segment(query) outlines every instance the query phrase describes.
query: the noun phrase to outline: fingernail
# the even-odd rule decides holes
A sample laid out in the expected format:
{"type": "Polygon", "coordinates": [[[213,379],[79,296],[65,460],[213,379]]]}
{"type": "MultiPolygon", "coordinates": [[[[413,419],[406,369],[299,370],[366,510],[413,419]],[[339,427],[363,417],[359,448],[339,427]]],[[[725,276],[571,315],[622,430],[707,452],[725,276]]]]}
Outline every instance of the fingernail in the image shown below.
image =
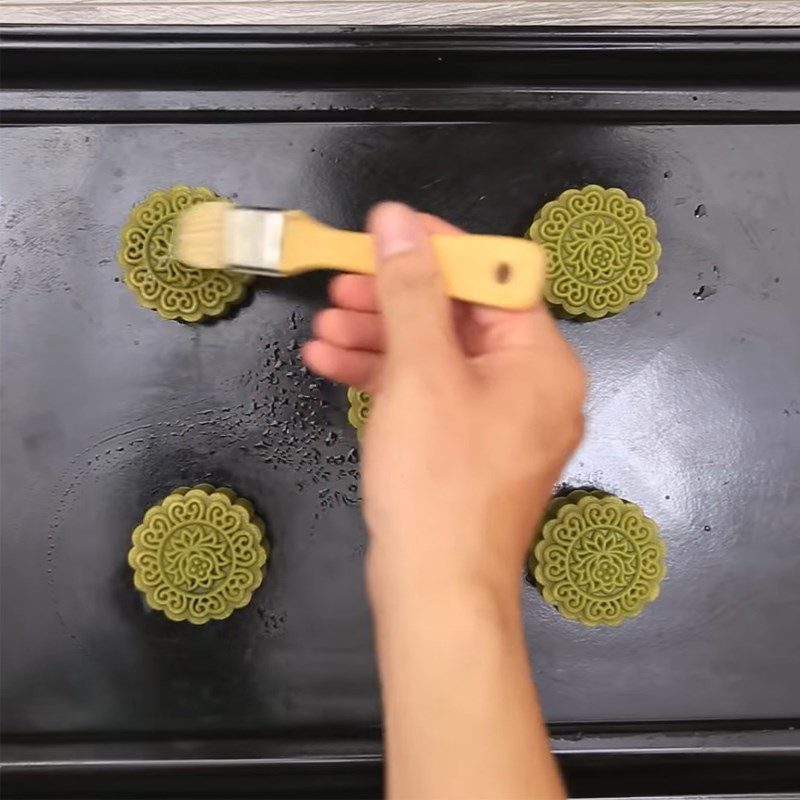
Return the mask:
{"type": "Polygon", "coordinates": [[[379,259],[385,260],[412,252],[418,249],[420,241],[421,229],[419,222],[414,211],[401,203],[384,203],[373,211],[370,222],[370,226],[376,241],[376,250],[379,259]]]}

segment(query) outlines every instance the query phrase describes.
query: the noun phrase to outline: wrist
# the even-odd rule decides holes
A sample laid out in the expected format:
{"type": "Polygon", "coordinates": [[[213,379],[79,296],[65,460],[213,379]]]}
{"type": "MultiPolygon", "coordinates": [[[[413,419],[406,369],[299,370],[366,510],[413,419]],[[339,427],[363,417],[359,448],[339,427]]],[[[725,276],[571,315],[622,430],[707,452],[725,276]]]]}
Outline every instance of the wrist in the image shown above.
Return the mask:
{"type": "Polygon", "coordinates": [[[512,558],[511,563],[502,563],[495,553],[488,552],[475,559],[464,559],[429,548],[423,553],[414,548],[403,548],[373,539],[367,551],[365,570],[368,594],[373,611],[377,617],[389,614],[427,615],[439,609],[453,609],[461,606],[486,608],[503,617],[515,617],[519,615],[522,565],[512,558]]]}

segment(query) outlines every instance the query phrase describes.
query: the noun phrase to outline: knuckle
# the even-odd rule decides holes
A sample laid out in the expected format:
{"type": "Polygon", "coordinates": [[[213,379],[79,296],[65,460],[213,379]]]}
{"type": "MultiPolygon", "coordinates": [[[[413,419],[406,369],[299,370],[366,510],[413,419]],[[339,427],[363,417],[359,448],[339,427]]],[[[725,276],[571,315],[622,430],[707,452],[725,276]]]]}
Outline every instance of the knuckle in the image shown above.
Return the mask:
{"type": "Polygon", "coordinates": [[[579,406],[582,406],[586,396],[588,381],[587,375],[582,363],[574,353],[570,352],[570,357],[566,360],[564,373],[565,381],[565,387],[569,396],[573,398],[579,406]]]}
{"type": "Polygon", "coordinates": [[[574,450],[579,445],[583,438],[585,431],[585,416],[582,409],[579,409],[574,415],[567,429],[567,440],[570,450],[574,450]]]}

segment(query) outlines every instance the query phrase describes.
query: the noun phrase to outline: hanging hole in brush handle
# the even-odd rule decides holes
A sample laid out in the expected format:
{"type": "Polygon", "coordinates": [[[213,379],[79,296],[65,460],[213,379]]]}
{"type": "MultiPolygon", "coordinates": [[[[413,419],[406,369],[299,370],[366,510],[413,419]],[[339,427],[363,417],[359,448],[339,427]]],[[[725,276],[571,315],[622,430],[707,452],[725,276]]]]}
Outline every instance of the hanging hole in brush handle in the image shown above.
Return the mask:
{"type": "Polygon", "coordinates": [[[511,273],[511,268],[506,262],[502,262],[497,266],[496,273],[496,278],[498,283],[503,284],[507,283],[510,277],[511,273]]]}

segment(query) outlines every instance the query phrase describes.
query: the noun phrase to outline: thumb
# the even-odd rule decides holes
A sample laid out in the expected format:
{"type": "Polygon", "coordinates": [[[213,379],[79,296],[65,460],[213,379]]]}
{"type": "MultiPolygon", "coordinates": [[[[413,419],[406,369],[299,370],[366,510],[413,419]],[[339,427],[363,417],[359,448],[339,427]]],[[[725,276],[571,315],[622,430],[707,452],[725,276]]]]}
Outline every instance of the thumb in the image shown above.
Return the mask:
{"type": "Polygon", "coordinates": [[[460,353],[453,326],[450,302],[445,290],[442,274],[421,219],[414,210],[400,203],[382,203],[369,212],[368,229],[374,236],[378,301],[384,322],[388,360],[420,365],[433,362],[440,366],[443,359],[451,359],[460,353]]]}

